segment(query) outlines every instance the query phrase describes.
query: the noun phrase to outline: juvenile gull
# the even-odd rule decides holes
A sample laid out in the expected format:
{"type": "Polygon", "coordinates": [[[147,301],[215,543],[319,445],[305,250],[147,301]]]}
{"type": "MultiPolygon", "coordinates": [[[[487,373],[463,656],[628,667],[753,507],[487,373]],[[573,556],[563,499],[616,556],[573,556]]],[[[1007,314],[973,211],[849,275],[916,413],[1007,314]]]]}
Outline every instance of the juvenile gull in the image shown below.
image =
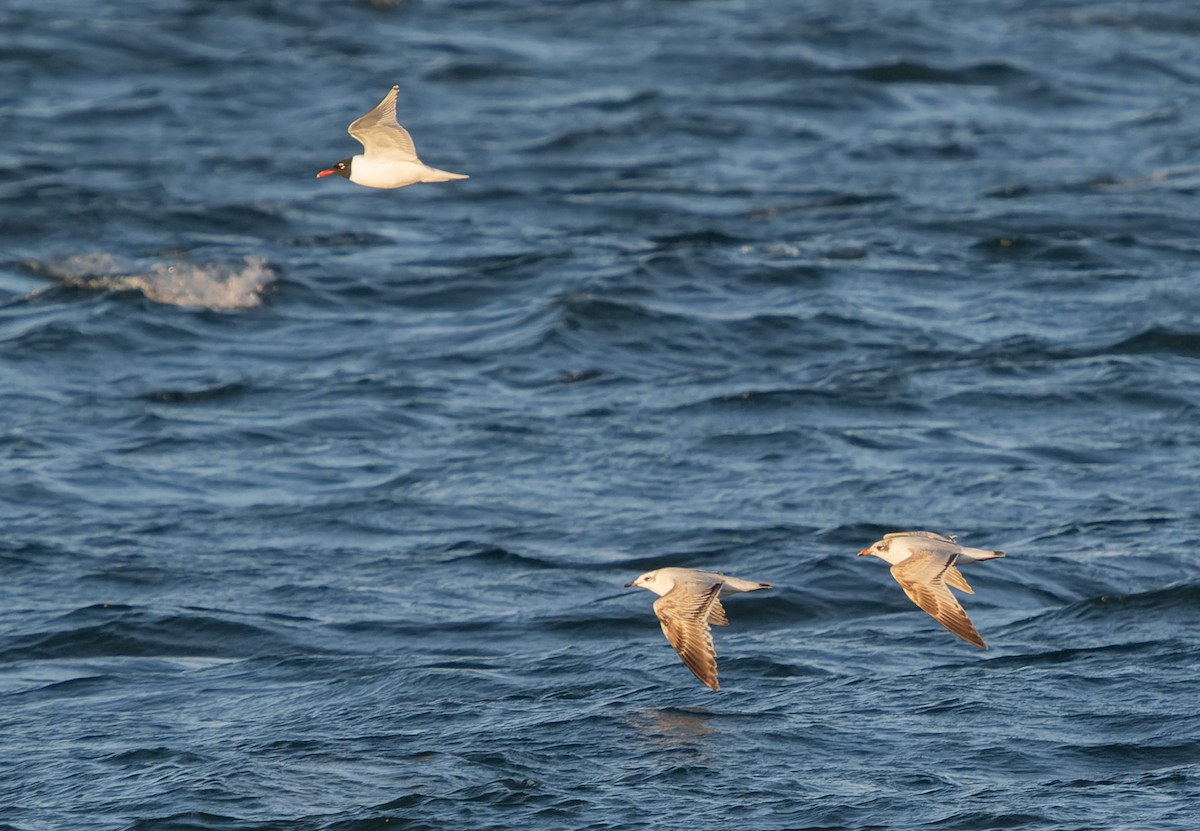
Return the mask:
{"type": "Polygon", "coordinates": [[[870,547],[859,552],[858,556],[875,555],[891,564],[891,573],[910,599],[949,631],[972,644],[986,650],[988,647],[951,591],[950,586],[973,595],[973,590],[958,571],[958,566],[978,561],[1003,557],[1005,552],[965,547],[957,544],[955,538],[924,531],[889,533],[870,547]]]}
{"type": "Polygon", "coordinates": [[[318,172],[316,178],[337,174],[359,185],[376,188],[398,188],[420,182],[438,182],[470,178],[466,175],[447,172],[426,166],[418,157],[411,136],[397,121],[395,106],[399,87],[394,85],[385,98],[371,111],[354,121],[347,131],[364,146],[364,153],[340,161],[333,166],[318,172]]]}
{"type": "Polygon", "coordinates": [[[749,581],[734,577],[684,568],[668,567],[644,573],[625,587],[643,587],[660,596],[653,605],[665,636],[694,675],[712,690],[719,690],[715,650],[709,624],[729,625],[719,598],[731,594],[771,588],[771,583],[749,581]]]}

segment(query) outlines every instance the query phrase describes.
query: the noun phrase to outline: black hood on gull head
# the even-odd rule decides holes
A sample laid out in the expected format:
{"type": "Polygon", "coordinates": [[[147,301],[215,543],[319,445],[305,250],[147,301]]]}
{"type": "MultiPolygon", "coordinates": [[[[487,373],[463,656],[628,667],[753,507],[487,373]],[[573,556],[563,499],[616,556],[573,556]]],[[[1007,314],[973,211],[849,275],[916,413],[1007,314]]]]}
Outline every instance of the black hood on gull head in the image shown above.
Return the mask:
{"type": "Polygon", "coordinates": [[[320,178],[330,175],[339,175],[345,178],[349,179],[351,174],[352,158],[347,158],[337,163],[331,167],[320,171],[316,174],[316,178],[320,178]]]}

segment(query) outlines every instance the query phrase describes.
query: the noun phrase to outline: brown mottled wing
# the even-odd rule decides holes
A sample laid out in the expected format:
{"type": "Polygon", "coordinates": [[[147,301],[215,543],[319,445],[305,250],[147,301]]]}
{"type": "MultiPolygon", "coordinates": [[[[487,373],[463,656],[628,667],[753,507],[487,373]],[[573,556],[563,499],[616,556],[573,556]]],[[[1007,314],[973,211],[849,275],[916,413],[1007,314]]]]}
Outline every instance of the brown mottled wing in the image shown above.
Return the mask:
{"type": "Polygon", "coordinates": [[[974,594],[973,590],[959,571],[955,566],[951,565],[946,570],[944,577],[946,583],[950,586],[970,594],[974,594]]]}
{"type": "Polygon", "coordinates": [[[713,605],[716,601],[722,584],[716,583],[710,587],[698,586],[694,584],[680,584],[653,603],[665,636],[678,653],[685,664],[701,682],[714,690],[720,690],[717,675],[716,655],[708,622],[713,605]]]}
{"type": "Polygon", "coordinates": [[[726,616],[725,611],[719,599],[719,591],[718,597],[713,599],[708,618],[709,624],[714,625],[727,626],[729,622],[726,616]]]}
{"type": "Polygon", "coordinates": [[[385,98],[372,110],[356,120],[349,126],[348,132],[364,146],[364,156],[370,157],[384,154],[415,162],[419,161],[411,135],[397,122],[395,106],[399,87],[395,85],[385,98]]]}
{"type": "MultiPolygon", "coordinates": [[[[953,559],[934,552],[920,551],[904,561],[892,567],[890,572],[911,600],[948,630],[963,639],[983,649],[988,647],[947,585],[946,572],[953,568],[953,559]]],[[[960,573],[957,579],[962,580],[960,573]]]]}

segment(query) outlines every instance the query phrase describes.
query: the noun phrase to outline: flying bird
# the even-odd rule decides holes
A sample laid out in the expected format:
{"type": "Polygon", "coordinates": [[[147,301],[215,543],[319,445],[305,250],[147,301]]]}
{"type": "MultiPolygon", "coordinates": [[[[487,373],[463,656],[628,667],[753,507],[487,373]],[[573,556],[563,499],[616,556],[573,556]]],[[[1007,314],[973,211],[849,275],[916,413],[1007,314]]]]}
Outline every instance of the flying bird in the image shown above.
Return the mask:
{"type": "Polygon", "coordinates": [[[351,123],[347,131],[364,146],[364,152],[342,160],[316,174],[316,179],[336,174],[362,186],[387,189],[398,188],[421,182],[438,182],[470,178],[466,175],[453,173],[426,166],[418,158],[411,135],[397,122],[395,106],[399,87],[395,86],[374,109],[351,123]]]}
{"type": "Polygon", "coordinates": [[[668,567],[648,572],[628,583],[625,587],[642,587],[660,596],[652,605],[665,636],[694,675],[712,690],[719,690],[715,650],[709,625],[729,625],[719,598],[731,594],[772,588],[772,584],[684,568],[668,567]]]}
{"type": "Polygon", "coordinates": [[[891,564],[891,574],[912,601],[952,633],[985,651],[988,647],[951,591],[952,587],[973,595],[973,590],[960,573],[958,566],[1005,556],[1003,551],[972,548],[959,545],[954,538],[925,531],[890,533],[870,547],[859,552],[858,556],[875,555],[891,564]]]}

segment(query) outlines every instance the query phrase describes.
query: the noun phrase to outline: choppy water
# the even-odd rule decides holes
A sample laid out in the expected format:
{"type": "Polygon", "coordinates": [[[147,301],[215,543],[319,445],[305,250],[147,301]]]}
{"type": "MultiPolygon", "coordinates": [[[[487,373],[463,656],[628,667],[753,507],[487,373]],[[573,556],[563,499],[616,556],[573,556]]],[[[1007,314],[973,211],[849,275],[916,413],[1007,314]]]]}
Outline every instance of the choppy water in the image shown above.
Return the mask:
{"type": "Polygon", "coordinates": [[[1200,507],[1200,304],[1196,201],[1200,183],[1200,9],[1190,2],[736,2],[284,2],[7,0],[0,24],[0,829],[156,829],[1193,828],[1200,789],[1200,507]],[[985,654],[956,640],[908,602],[881,562],[852,555],[886,531],[928,527],[1010,555],[967,573],[977,592],[964,603],[992,648],[985,654]],[[727,602],[732,625],[716,632],[723,691],[700,687],[661,636],[645,591],[610,599],[627,580],[656,565],[690,565],[774,582],[778,589],[727,602]],[[313,174],[358,149],[343,130],[393,84],[423,160],[472,179],[378,193],[313,174]]]}

